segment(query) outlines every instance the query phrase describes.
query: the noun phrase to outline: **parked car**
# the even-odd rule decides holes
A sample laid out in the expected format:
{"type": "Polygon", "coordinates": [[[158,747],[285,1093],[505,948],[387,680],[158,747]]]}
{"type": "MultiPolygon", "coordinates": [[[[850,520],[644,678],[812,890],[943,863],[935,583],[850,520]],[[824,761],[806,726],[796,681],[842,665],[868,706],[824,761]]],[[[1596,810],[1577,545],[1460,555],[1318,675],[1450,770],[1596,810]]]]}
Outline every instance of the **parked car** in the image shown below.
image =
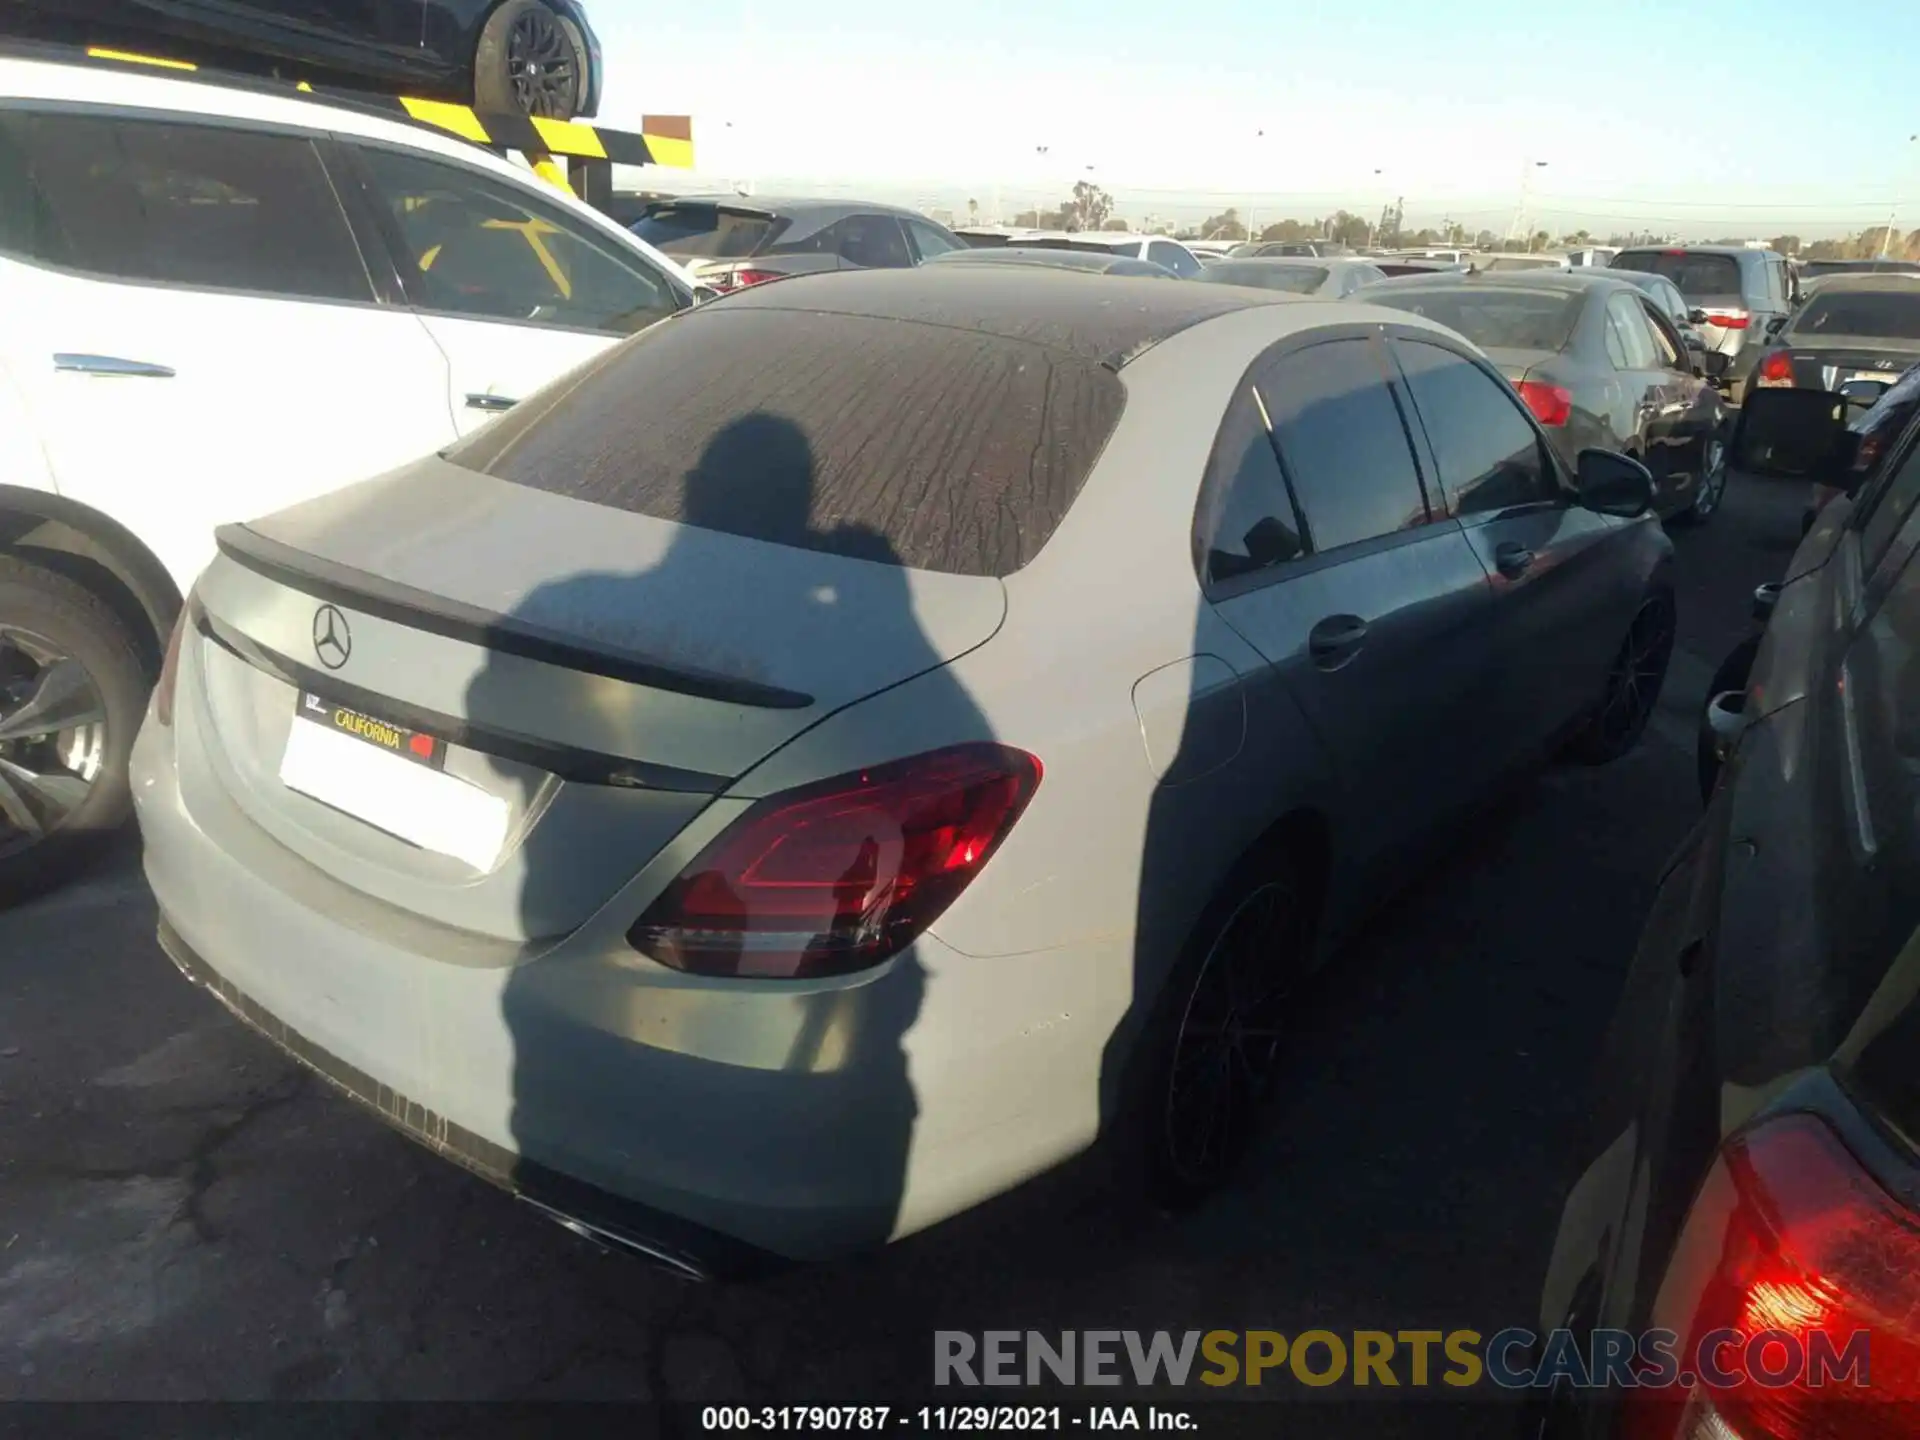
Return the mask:
{"type": "Polygon", "coordinates": [[[1888,385],[1920,360],[1920,287],[1898,276],[1854,274],[1834,276],[1821,281],[1816,292],[1778,328],[1770,328],[1766,346],[1755,363],[1751,384],[1758,389],[1794,387],[1838,391],[1848,380],[1888,385]]]}
{"type": "Polygon", "coordinates": [[[1482,349],[1516,388],[1570,465],[1590,446],[1622,451],[1644,460],[1656,478],[1655,508],[1662,516],[1702,523],[1717,509],[1725,488],[1721,403],[1712,383],[1696,374],[1679,333],[1642,290],[1597,271],[1479,274],[1384,281],[1363,292],[1363,298],[1429,318],[1456,331],[1482,349]]]}
{"type": "Polygon", "coordinates": [[[999,248],[954,250],[931,258],[926,264],[977,264],[1012,265],[1142,278],[1177,279],[1173,272],[1150,261],[1096,251],[1007,246],[999,248]]]}
{"type": "Polygon", "coordinates": [[[1235,246],[1227,253],[1234,259],[1275,257],[1344,258],[1354,256],[1353,248],[1331,241],[1250,241],[1235,246]]]}
{"type": "Polygon", "coordinates": [[[1046,234],[1024,240],[1023,244],[1030,247],[1088,251],[1149,261],[1184,279],[1198,278],[1204,270],[1201,262],[1185,245],[1163,236],[1146,236],[1115,232],[1084,231],[1046,234]]]}
{"type": "Polygon", "coordinates": [[[1834,275],[1873,274],[1920,274],[1920,263],[1891,259],[1818,259],[1797,262],[1802,281],[1821,279],[1834,275]]]}
{"type": "Polygon", "coordinates": [[[214,6],[199,0],[10,0],[6,32],[115,49],[155,47],[167,58],[280,72],[287,78],[369,88],[467,104],[486,112],[570,119],[597,115],[603,85],[601,49],[581,0],[387,0],[372,6],[360,0],[225,0],[214,6]]]}
{"type": "Polygon", "coordinates": [[[697,281],[722,293],[796,275],[844,269],[908,268],[934,255],[967,247],[959,236],[916,212],[875,202],[701,195],[680,197],[651,204],[631,228],[633,233],[682,264],[697,281]]]}
{"type": "Polygon", "coordinates": [[[1025,239],[1050,232],[1037,229],[1000,226],[971,225],[962,227],[955,227],[952,232],[965,246],[972,248],[994,248],[1022,244],[1025,239]]]}
{"type": "Polygon", "coordinates": [[[1386,278],[1373,262],[1355,259],[1331,259],[1277,258],[1227,259],[1207,266],[1200,280],[1336,299],[1350,296],[1357,288],[1386,278]]]}
{"type": "Polygon", "coordinates": [[[1511,273],[1535,271],[1563,271],[1572,268],[1564,255],[1544,253],[1514,252],[1488,252],[1474,256],[1472,267],[1475,271],[1511,273]]]}
{"type": "MultiPolygon", "coordinates": [[[[1920,1012],[1912,966],[1920,947],[1920,784],[1913,757],[1920,732],[1920,506],[1920,433],[1910,421],[1875,477],[1832,511],[1802,544],[1771,607],[1740,726],[1706,815],[1665,871],[1599,1062],[1589,1165],[1567,1199],[1541,1297],[1541,1330],[1668,1332],[1676,1365],[1638,1390],[1556,1388],[1528,1431],[1544,1440],[1606,1434],[1741,1437],[1903,1433],[1920,1384],[1920,1012]],[[1824,1344],[1831,1366],[1808,1363],[1824,1344]]],[[[1736,465],[1803,483],[1842,455],[1843,407],[1816,391],[1755,390],[1733,438],[1736,465]]]]}
{"type": "Polygon", "coordinates": [[[1619,253],[1612,267],[1662,275],[1674,282],[1690,305],[1701,311],[1696,323],[1711,352],[1729,357],[1721,386],[1736,406],[1743,397],[1769,325],[1785,319],[1792,309],[1795,283],[1785,259],[1774,251],[1727,246],[1700,245],[1632,248],[1619,253]]]}
{"type": "Polygon", "coordinates": [[[1588,246],[1569,249],[1563,253],[1569,267],[1575,269],[1584,268],[1605,267],[1609,265],[1619,252],[1616,248],[1599,246],[1588,246]]]}
{"type": "Polygon", "coordinates": [[[1561,748],[1600,764],[1638,743],[1673,642],[1672,544],[1647,515],[1652,481],[1636,461],[1591,450],[1569,469],[1504,381],[1455,334],[1401,312],[1216,286],[1064,276],[1009,264],[938,263],[910,271],[801,277],[694,308],[588,365],[445,455],[225,531],[180,628],[137,755],[135,790],[166,951],[240,1015],[401,1127],[574,1224],[697,1272],[775,1255],[824,1258],[913,1233],[1106,1137],[1164,1200],[1186,1204],[1221,1183],[1248,1142],[1288,987],[1515,770],[1561,748]]]}
{"type": "Polygon", "coordinates": [[[1383,259],[1371,262],[1384,278],[1399,278],[1407,276],[1421,276],[1439,273],[1461,273],[1471,268],[1468,264],[1437,260],[1412,259],[1404,260],[1389,260],[1383,259]]]}
{"type": "MultiPolygon", "coordinates": [[[[1852,467],[1856,473],[1856,483],[1863,483],[1885,455],[1886,448],[1920,409],[1920,364],[1912,365],[1890,385],[1881,386],[1876,382],[1843,382],[1842,393],[1852,390],[1878,390],[1877,396],[1870,393],[1853,399],[1850,426],[1857,434],[1852,467]]],[[[1815,484],[1808,509],[1803,516],[1802,534],[1810,530],[1822,509],[1842,492],[1831,485],[1815,484]]]]}
{"type": "MultiPolygon", "coordinates": [[[[1673,282],[1664,276],[1609,267],[1608,275],[1634,285],[1650,297],[1680,335],[1690,357],[1703,357],[1708,347],[1696,317],[1704,321],[1704,312],[1689,304],[1673,282]]],[[[1696,367],[1704,374],[1704,363],[1696,367]]]]}
{"type": "Polygon", "coordinates": [[[0,638],[0,903],[69,875],[129,813],[126,759],[181,598],[213,553],[216,525],[296,501],[444,447],[620,338],[694,303],[693,285],[674,263],[561,190],[485,150],[433,129],[303,97],[102,65],[0,60],[0,474],[0,551],[7,569],[0,638]]]}

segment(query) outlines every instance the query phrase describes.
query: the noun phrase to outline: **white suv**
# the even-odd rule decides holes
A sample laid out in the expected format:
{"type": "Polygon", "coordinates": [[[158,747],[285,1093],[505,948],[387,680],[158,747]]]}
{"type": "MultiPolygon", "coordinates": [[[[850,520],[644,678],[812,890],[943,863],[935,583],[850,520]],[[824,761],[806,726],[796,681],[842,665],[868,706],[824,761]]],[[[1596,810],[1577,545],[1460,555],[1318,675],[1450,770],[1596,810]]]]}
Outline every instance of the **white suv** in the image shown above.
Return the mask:
{"type": "Polygon", "coordinates": [[[214,526],[268,512],[440,449],[622,337],[693,304],[694,285],[671,260],[531,172],[444,132],[262,83],[175,78],[97,63],[0,58],[0,827],[0,905],[61,879],[127,814],[125,762],[183,597],[213,553],[214,526]]]}

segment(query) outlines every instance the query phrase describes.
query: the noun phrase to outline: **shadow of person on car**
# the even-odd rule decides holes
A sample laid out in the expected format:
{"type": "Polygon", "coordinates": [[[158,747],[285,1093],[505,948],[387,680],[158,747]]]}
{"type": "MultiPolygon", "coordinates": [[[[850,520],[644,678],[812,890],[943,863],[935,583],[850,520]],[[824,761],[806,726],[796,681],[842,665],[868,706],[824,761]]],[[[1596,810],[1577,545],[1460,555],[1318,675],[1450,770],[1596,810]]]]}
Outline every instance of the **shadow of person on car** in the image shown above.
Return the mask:
{"type": "MultiPolygon", "coordinates": [[[[519,864],[525,953],[504,981],[501,1006],[512,1049],[511,1129],[518,1187],[530,1198],[610,1239],[716,1276],[758,1272],[775,1252],[808,1259],[884,1244],[900,1222],[919,1109],[906,1038],[919,1016],[926,979],[913,947],[870,967],[846,952],[884,921],[901,832],[881,807],[840,811],[832,833],[790,846],[783,862],[822,872],[832,903],[808,906],[757,871],[781,846],[755,857],[708,848],[738,829],[748,802],[715,798],[845,703],[917,675],[921,703],[986,737],[985,723],[919,625],[903,560],[878,530],[823,521],[815,447],[797,422],[759,411],[719,422],[687,473],[602,483],[590,471],[624,463],[589,439],[538,464],[578,463],[588,492],[611,500],[542,501],[559,523],[633,532],[637,553],[656,547],[657,562],[628,574],[594,570],[543,584],[514,607],[515,617],[686,673],[701,672],[710,700],[621,680],[597,679],[574,692],[600,734],[642,765],[639,785],[595,785],[518,771],[519,864]],[[864,673],[849,648],[876,645],[885,649],[885,683],[851,692],[845,673],[864,673]],[[778,687],[807,692],[782,702],[755,697],[778,687]],[[550,507],[577,505],[577,520],[550,507]]],[[[524,689],[545,669],[497,652],[469,689],[469,717],[529,715],[524,689]]],[[[847,773],[882,757],[850,740],[845,752],[762,782],[776,792],[847,773]]]]}

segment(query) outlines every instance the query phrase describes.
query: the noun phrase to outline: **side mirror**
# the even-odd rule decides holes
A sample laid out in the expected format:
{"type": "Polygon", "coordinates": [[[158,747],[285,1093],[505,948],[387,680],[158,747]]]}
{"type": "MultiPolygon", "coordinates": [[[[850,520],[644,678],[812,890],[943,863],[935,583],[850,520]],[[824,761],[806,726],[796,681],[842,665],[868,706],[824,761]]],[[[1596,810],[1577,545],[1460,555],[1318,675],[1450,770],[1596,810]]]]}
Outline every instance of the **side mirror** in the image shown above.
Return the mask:
{"type": "Polygon", "coordinates": [[[1703,374],[1708,378],[1717,381],[1723,379],[1729,367],[1730,357],[1724,353],[1716,351],[1703,351],[1699,357],[1703,374]]]}
{"type": "Polygon", "coordinates": [[[1786,325],[1788,317],[1784,316],[1776,316],[1768,320],[1765,329],[1765,335],[1770,338],[1776,336],[1786,325]]]}
{"type": "Polygon", "coordinates": [[[722,298],[723,292],[711,286],[705,285],[696,285],[692,294],[696,305],[705,303],[722,298]]]}
{"type": "Polygon", "coordinates": [[[1597,513],[1627,519],[1638,518],[1652,507],[1655,487],[1650,471],[1638,461],[1621,453],[1589,447],[1579,452],[1576,468],[1576,487],[1580,505],[1597,513]]]}
{"type": "Polygon", "coordinates": [[[1728,467],[1764,477],[1811,482],[1852,493],[1858,478],[1852,472],[1852,461],[1859,437],[1848,429],[1849,405],[1845,397],[1831,391],[1781,387],[1750,389],[1740,409],[1728,450],[1728,467]]]}
{"type": "Polygon", "coordinates": [[[1753,593],[1752,616],[1755,621],[1764,626],[1769,622],[1777,603],[1782,586],[1776,582],[1769,582],[1756,587],[1753,593]]]}
{"type": "Polygon", "coordinates": [[[1890,386],[1890,382],[1858,379],[1842,382],[1838,392],[1857,408],[1870,408],[1879,402],[1890,386]]]}
{"type": "Polygon", "coordinates": [[[1696,307],[1688,310],[1686,318],[1692,325],[1702,325],[1707,323],[1707,312],[1702,308],[1696,307]]]}

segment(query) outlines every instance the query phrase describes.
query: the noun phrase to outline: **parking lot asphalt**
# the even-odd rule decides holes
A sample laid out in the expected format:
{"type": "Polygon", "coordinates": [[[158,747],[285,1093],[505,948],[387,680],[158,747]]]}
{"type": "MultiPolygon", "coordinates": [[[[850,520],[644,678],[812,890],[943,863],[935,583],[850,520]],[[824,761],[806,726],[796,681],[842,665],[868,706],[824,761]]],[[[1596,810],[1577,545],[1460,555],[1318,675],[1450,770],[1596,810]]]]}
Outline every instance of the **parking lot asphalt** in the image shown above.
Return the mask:
{"type": "Polygon", "coordinates": [[[1302,999],[1297,1036],[1265,1139],[1234,1188],[1189,1217],[1156,1217],[1116,1196],[1018,1193],[867,1259],[744,1285],[693,1285],[595,1248],[389,1130],[299,1071],[178,975],[153,942],[155,914],[132,857],[76,888],[0,918],[0,1399],[206,1398],[847,1400],[925,1390],[935,1328],[1478,1328],[1528,1323],[1579,1140],[1588,1070],[1661,864],[1697,818],[1692,725],[1713,667],[1746,632],[1751,588],[1779,575],[1797,540],[1800,493],[1735,477],[1725,507],[1705,530],[1676,532],[1682,634],[1658,718],[1640,751],[1610,768],[1549,770],[1458,841],[1302,999]]]}

